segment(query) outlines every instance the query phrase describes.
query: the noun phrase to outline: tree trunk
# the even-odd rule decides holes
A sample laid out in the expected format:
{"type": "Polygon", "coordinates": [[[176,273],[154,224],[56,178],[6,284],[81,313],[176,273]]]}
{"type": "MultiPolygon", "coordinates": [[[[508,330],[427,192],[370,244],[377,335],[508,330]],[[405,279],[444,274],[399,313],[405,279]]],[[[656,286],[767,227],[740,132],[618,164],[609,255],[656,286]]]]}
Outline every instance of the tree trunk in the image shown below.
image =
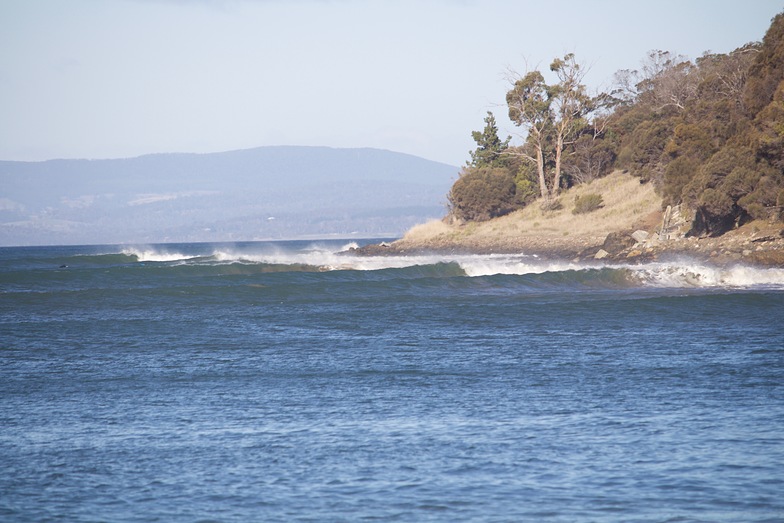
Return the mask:
{"type": "Polygon", "coordinates": [[[549,194],[546,183],[546,180],[544,172],[544,159],[541,145],[536,147],[537,156],[536,158],[538,175],[540,187],[540,191],[542,198],[547,199],[549,194]]]}
{"type": "Polygon", "coordinates": [[[551,191],[551,197],[556,197],[559,193],[560,185],[561,162],[563,147],[563,136],[559,133],[556,143],[555,168],[553,177],[553,181],[551,191]]]}

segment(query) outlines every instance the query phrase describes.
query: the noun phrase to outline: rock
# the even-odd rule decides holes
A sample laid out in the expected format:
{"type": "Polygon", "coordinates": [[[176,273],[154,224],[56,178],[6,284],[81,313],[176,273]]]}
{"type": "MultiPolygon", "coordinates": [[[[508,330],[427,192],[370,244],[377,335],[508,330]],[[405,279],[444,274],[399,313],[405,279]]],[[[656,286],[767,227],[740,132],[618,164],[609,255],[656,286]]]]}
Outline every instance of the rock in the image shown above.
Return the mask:
{"type": "Polygon", "coordinates": [[[762,237],[756,238],[751,240],[751,242],[755,243],[770,242],[775,241],[775,238],[772,236],[764,236],[762,237]]]}
{"type": "Polygon", "coordinates": [[[744,249],[742,252],[743,257],[744,256],[748,256],[752,254],[752,251],[748,249],[744,249]]]}
{"type": "Polygon", "coordinates": [[[347,251],[347,253],[361,256],[374,256],[387,255],[393,250],[392,245],[382,241],[380,244],[371,244],[358,248],[352,248],[347,251]]]}
{"type": "Polygon", "coordinates": [[[595,259],[600,260],[598,259],[603,259],[609,256],[609,254],[606,250],[602,249],[599,249],[594,256],[595,259]]]}
{"type": "Polygon", "coordinates": [[[637,243],[641,243],[645,242],[648,238],[649,237],[649,233],[645,231],[641,230],[637,230],[631,234],[631,236],[637,243]]]}
{"type": "Polygon", "coordinates": [[[784,267],[784,250],[766,250],[768,251],[751,252],[750,258],[753,262],[773,267],[784,267]]]}
{"type": "Polygon", "coordinates": [[[645,246],[649,248],[655,248],[660,247],[662,243],[655,234],[653,237],[645,242],[645,246]]]}
{"type": "Polygon", "coordinates": [[[642,251],[636,249],[631,251],[627,254],[627,258],[636,258],[642,255],[643,254],[642,251]]]}
{"type": "Polygon", "coordinates": [[[628,233],[620,232],[615,232],[608,234],[601,248],[609,253],[607,254],[617,254],[633,246],[636,242],[628,233]]]}

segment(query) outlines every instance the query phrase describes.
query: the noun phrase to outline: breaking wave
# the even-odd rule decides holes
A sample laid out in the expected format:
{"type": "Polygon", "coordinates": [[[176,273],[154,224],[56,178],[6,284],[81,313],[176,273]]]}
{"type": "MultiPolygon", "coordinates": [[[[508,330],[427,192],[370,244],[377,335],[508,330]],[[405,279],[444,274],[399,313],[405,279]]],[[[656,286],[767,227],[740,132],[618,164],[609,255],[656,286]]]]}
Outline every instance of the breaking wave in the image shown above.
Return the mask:
{"type": "Polygon", "coordinates": [[[686,260],[680,263],[652,264],[644,265],[632,268],[634,276],[639,279],[642,284],[663,287],[724,287],[741,288],[757,286],[779,287],[784,288],[784,268],[766,268],[743,265],[737,265],[722,267],[692,262],[686,260]]]}
{"type": "Polygon", "coordinates": [[[130,268],[146,270],[151,275],[170,275],[240,276],[268,273],[322,272],[341,273],[341,279],[358,280],[375,280],[439,278],[465,278],[469,279],[507,277],[503,282],[538,288],[632,288],[637,287],[660,288],[740,288],[763,287],[784,289],[784,268],[767,268],[743,265],[717,266],[689,259],[633,265],[625,265],[549,260],[523,254],[465,255],[360,256],[350,253],[358,244],[354,242],[299,243],[295,245],[256,242],[243,244],[193,244],[120,247],[113,252],[81,253],[65,258],[50,259],[58,268],[85,269],[102,267],[121,272],[130,268]]]}
{"type": "Polygon", "coordinates": [[[163,250],[150,247],[144,248],[134,247],[123,249],[122,254],[134,261],[143,262],[172,262],[198,259],[199,255],[188,255],[175,251],[163,250]]]}

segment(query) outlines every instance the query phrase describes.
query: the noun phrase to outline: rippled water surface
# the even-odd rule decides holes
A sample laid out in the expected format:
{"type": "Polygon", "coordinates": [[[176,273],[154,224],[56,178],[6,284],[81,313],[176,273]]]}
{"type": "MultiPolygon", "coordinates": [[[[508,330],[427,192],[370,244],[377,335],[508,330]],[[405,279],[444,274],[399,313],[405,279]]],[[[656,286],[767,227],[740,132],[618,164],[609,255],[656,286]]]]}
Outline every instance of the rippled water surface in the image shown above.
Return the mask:
{"type": "Polygon", "coordinates": [[[685,261],[628,267],[553,263],[526,256],[490,256],[358,258],[337,252],[346,247],[340,242],[21,248],[0,248],[0,521],[601,521],[784,521],[784,269],[712,268],[685,261]]]}

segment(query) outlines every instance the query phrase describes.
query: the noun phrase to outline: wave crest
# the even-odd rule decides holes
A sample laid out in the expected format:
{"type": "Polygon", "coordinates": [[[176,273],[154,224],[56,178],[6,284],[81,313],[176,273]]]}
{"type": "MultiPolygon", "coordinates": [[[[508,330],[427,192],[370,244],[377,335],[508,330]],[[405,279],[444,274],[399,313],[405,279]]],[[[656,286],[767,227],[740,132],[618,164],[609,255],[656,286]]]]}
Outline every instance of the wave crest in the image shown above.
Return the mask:
{"type": "Polygon", "coordinates": [[[740,265],[721,267],[689,262],[680,263],[656,264],[645,265],[632,268],[634,275],[640,280],[641,284],[662,287],[708,288],[719,287],[743,288],[758,286],[766,286],[778,288],[784,288],[784,268],[765,268],[740,265]]]}
{"type": "Polygon", "coordinates": [[[393,271],[385,277],[422,278],[517,276],[525,277],[525,284],[537,287],[566,287],[573,286],[599,288],[606,287],[703,288],[736,288],[767,287],[784,290],[784,268],[767,268],[743,265],[717,266],[688,259],[649,263],[640,265],[616,265],[597,262],[575,262],[543,259],[522,254],[461,255],[425,254],[420,255],[356,256],[349,251],[357,246],[356,241],[340,244],[312,243],[295,247],[275,244],[202,245],[198,247],[185,245],[124,247],[118,254],[89,257],[93,262],[104,264],[113,263],[157,262],[164,265],[234,266],[235,273],[240,265],[257,266],[251,272],[347,271],[366,272],[393,271]]]}
{"type": "Polygon", "coordinates": [[[161,250],[151,247],[127,247],[122,250],[122,254],[134,259],[139,262],[170,262],[190,260],[199,257],[192,255],[188,255],[175,251],[161,250]]]}

